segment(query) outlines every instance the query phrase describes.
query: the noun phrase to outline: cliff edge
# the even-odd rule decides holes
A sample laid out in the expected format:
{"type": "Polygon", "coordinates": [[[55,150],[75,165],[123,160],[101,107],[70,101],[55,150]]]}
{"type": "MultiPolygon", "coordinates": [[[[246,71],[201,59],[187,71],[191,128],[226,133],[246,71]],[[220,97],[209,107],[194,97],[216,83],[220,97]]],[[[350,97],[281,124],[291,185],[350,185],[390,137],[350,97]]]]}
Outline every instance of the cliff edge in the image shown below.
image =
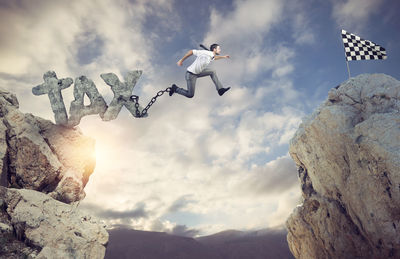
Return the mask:
{"type": "Polygon", "coordinates": [[[85,136],[78,130],[55,125],[51,122],[29,114],[25,114],[19,111],[19,104],[15,95],[0,88],[0,258],[104,258],[108,235],[104,225],[94,218],[79,211],[73,203],[78,202],[85,197],[84,188],[94,170],[95,165],[94,148],[94,140],[85,136]]]}
{"type": "Polygon", "coordinates": [[[400,82],[389,76],[382,74],[363,74],[347,81],[330,91],[327,100],[309,117],[304,120],[290,143],[290,154],[297,165],[304,203],[294,209],[286,223],[289,232],[287,238],[291,250],[296,258],[400,258],[400,82]]]}

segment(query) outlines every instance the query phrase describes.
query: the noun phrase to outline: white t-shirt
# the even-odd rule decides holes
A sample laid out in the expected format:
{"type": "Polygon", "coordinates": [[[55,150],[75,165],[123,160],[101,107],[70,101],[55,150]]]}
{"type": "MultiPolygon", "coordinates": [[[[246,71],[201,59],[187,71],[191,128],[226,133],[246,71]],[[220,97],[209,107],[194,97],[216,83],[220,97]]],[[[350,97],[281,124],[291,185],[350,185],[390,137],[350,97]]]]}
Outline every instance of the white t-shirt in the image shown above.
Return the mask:
{"type": "Polygon", "coordinates": [[[195,60],[186,70],[194,74],[198,74],[202,72],[210,63],[213,59],[214,61],[214,54],[212,51],[204,50],[191,50],[193,51],[193,55],[197,56],[195,60]]]}

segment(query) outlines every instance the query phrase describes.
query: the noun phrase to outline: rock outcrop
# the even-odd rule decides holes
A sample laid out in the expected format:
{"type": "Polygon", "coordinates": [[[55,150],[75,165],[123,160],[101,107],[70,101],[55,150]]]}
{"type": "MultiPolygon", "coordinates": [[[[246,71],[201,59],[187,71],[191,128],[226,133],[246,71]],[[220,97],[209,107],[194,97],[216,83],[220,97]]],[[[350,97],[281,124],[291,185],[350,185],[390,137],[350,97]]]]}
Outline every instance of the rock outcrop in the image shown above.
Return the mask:
{"type": "Polygon", "coordinates": [[[15,95],[4,90],[0,89],[0,258],[104,258],[108,235],[104,226],[91,216],[81,213],[75,204],[85,197],[84,188],[95,167],[94,146],[94,139],[83,136],[79,130],[56,125],[49,121],[36,117],[31,114],[24,114],[18,110],[18,101],[15,95]]]}
{"type": "Polygon", "coordinates": [[[345,82],[329,92],[328,99],[308,118],[304,120],[290,143],[290,154],[297,164],[303,197],[303,204],[294,209],[286,224],[289,232],[287,237],[290,249],[296,258],[400,258],[400,82],[389,76],[381,74],[360,75],[345,82]]]}
{"type": "Polygon", "coordinates": [[[85,197],[84,188],[95,166],[94,147],[94,140],[82,135],[79,129],[72,129],[57,125],[51,122],[29,114],[24,114],[18,110],[18,101],[15,95],[0,89],[0,173],[1,185],[6,187],[30,189],[46,193],[58,200],[69,203],[81,200],[85,197]]]}
{"type": "Polygon", "coordinates": [[[45,194],[31,190],[0,187],[0,232],[1,236],[0,243],[0,256],[5,255],[10,258],[103,258],[105,254],[105,246],[108,240],[108,234],[104,227],[95,219],[88,215],[82,213],[73,206],[55,200],[45,194]]]}

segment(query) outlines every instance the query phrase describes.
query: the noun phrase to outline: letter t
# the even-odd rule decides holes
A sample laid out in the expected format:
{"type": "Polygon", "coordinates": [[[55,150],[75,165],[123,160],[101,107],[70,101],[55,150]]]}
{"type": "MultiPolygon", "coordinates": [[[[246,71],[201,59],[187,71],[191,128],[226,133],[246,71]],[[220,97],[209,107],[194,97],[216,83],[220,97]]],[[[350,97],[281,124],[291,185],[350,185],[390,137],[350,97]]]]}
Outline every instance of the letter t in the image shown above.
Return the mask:
{"type": "Polygon", "coordinates": [[[43,75],[44,83],[33,88],[32,89],[32,93],[35,95],[39,95],[48,94],[48,95],[55,118],[56,124],[67,125],[68,123],[68,119],[66,110],[62,95],[61,90],[68,88],[73,82],[72,78],[58,79],[54,71],[48,71],[43,75]]]}

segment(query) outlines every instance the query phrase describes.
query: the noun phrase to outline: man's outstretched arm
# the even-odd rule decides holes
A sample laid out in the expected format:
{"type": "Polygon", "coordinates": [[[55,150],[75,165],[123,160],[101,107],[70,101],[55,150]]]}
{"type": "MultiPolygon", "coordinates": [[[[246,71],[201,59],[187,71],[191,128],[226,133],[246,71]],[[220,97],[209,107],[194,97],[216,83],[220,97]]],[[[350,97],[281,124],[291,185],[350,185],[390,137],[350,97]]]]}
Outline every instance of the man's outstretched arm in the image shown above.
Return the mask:
{"type": "Polygon", "coordinates": [[[217,60],[226,58],[230,58],[230,56],[228,55],[224,56],[215,56],[214,60],[217,60]]]}
{"type": "Polygon", "coordinates": [[[192,55],[193,55],[193,51],[191,50],[189,50],[182,59],[180,59],[177,63],[178,66],[182,66],[183,61],[192,55]]]}

